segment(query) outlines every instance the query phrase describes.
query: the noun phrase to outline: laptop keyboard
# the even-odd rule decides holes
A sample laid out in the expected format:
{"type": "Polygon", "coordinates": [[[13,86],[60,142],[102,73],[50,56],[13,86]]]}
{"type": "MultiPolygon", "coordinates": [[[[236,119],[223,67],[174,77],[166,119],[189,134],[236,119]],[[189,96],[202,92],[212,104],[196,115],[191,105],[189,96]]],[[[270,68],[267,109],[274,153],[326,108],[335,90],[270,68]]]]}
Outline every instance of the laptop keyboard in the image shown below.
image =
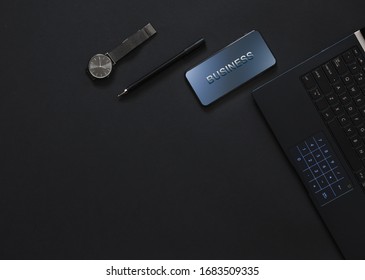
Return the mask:
{"type": "Polygon", "coordinates": [[[360,184],[365,188],[365,71],[365,58],[358,48],[355,46],[301,77],[302,82],[312,100],[327,126],[332,133],[360,184]]]}
{"type": "Polygon", "coordinates": [[[323,206],[346,194],[353,189],[351,183],[340,162],[331,148],[323,132],[320,132],[304,141],[291,149],[291,153],[297,170],[301,176],[304,183],[320,205],[323,206]]]}

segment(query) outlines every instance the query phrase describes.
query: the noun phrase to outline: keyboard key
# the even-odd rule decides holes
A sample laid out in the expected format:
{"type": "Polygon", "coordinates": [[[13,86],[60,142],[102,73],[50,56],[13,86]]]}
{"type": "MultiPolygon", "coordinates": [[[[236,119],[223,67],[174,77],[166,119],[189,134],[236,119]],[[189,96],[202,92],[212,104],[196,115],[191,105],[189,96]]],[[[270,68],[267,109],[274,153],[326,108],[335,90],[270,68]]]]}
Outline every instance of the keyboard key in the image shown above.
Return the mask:
{"type": "Polygon", "coordinates": [[[329,165],[331,169],[335,169],[337,166],[337,165],[334,159],[328,159],[327,162],[329,165]]]}
{"type": "Polygon", "coordinates": [[[363,121],[359,113],[354,114],[352,117],[351,115],[351,119],[354,125],[357,126],[361,125],[363,121]]]}
{"type": "Polygon", "coordinates": [[[314,78],[311,73],[309,73],[307,74],[302,77],[302,81],[306,89],[310,90],[311,89],[315,88],[317,85],[314,78]]]}
{"type": "Polygon", "coordinates": [[[338,82],[333,85],[335,92],[339,95],[346,92],[346,87],[341,83],[343,82],[338,82]]]}
{"type": "Polygon", "coordinates": [[[331,171],[327,173],[326,172],[325,176],[327,180],[330,185],[336,182],[337,180],[333,172],[331,171]]]}
{"type": "Polygon", "coordinates": [[[323,137],[321,135],[317,135],[313,137],[313,138],[319,147],[323,147],[321,146],[325,145],[325,141],[323,137]]]}
{"type": "Polygon", "coordinates": [[[304,157],[305,161],[310,168],[314,163],[315,165],[315,160],[313,156],[310,154],[308,154],[308,155],[304,157]]]}
{"type": "Polygon", "coordinates": [[[355,62],[349,65],[348,64],[348,68],[350,69],[351,74],[355,74],[359,72],[361,69],[361,67],[355,62]]]}
{"type": "Polygon", "coordinates": [[[359,111],[362,116],[365,117],[365,107],[361,108],[360,107],[359,111]]]}
{"type": "Polygon", "coordinates": [[[358,64],[362,67],[365,66],[365,59],[362,57],[358,57],[357,60],[358,64]]]}
{"type": "Polygon", "coordinates": [[[327,100],[330,105],[334,105],[340,102],[339,101],[339,100],[337,95],[330,93],[332,94],[330,94],[326,96],[327,100]]]}
{"type": "Polygon", "coordinates": [[[332,110],[330,109],[332,108],[329,108],[325,110],[322,114],[322,116],[324,120],[325,121],[327,122],[333,120],[333,119],[335,116],[332,110]]]}
{"type": "Polygon", "coordinates": [[[329,156],[330,156],[329,148],[326,146],[325,146],[320,149],[324,157],[327,158],[329,156]]]}
{"type": "Polygon", "coordinates": [[[360,146],[362,147],[358,147],[356,150],[357,153],[360,158],[363,159],[365,158],[365,150],[364,146],[360,146]]]}
{"type": "Polygon", "coordinates": [[[317,100],[323,96],[323,95],[318,87],[314,89],[308,91],[309,94],[313,100],[317,100]]]}
{"type": "Polygon", "coordinates": [[[355,105],[358,107],[363,107],[361,106],[365,105],[365,97],[363,95],[359,95],[359,96],[354,98],[355,105]]]}
{"type": "Polygon", "coordinates": [[[332,89],[330,84],[322,69],[320,68],[316,68],[312,73],[315,79],[323,93],[326,94],[330,92],[331,92],[332,89]]]}
{"type": "Polygon", "coordinates": [[[319,148],[318,151],[317,149],[314,153],[313,151],[313,155],[314,157],[316,162],[319,162],[323,160],[324,159],[321,151],[320,150],[319,148]]]}
{"type": "Polygon", "coordinates": [[[365,125],[363,124],[359,126],[358,129],[359,136],[363,138],[365,137],[365,125]]]}
{"type": "Polygon", "coordinates": [[[316,179],[322,189],[327,187],[328,185],[328,183],[326,177],[323,175],[321,176],[316,179]]]}
{"type": "Polygon", "coordinates": [[[332,62],[335,68],[340,75],[342,75],[346,73],[348,71],[345,63],[341,57],[340,56],[332,60],[332,62]]]}
{"type": "Polygon", "coordinates": [[[362,85],[365,84],[365,77],[364,72],[360,72],[354,76],[355,80],[356,81],[358,85],[362,85]]]}
{"type": "Polygon", "coordinates": [[[322,206],[332,201],[335,197],[333,191],[329,188],[325,189],[327,190],[322,190],[316,193],[315,195],[317,199],[322,206]]]}
{"type": "Polygon", "coordinates": [[[319,110],[321,111],[328,108],[329,106],[325,98],[323,98],[315,102],[316,105],[318,109],[319,110]]]}
{"type": "Polygon", "coordinates": [[[351,125],[348,126],[344,128],[346,135],[350,137],[356,134],[356,132],[355,128],[351,125]]]}
{"type": "Polygon", "coordinates": [[[343,107],[341,106],[343,105],[338,105],[338,104],[334,106],[333,105],[332,109],[336,116],[337,115],[341,115],[345,114],[345,111],[343,107]]]}
{"type": "Polygon", "coordinates": [[[340,79],[333,65],[329,62],[325,64],[324,64],[322,68],[326,75],[330,83],[332,84],[340,81],[340,79]]]}
{"type": "Polygon", "coordinates": [[[339,97],[339,98],[341,102],[341,103],[346,105],[347,104],[352,100],[350,95],[346,92],[342,93],[339,97]]]}
{"type": "Polygon", "coordinates": [[[311,139],[307,139],[309,140],[305,141],[307,145],[308,146],[310,151],[312,152],[317,149],[318,149],[318,147],[314,139],[313,138],[311,139]]]}
{"type": "Polygon", "coordinates": [[[361,138],[357,135],[355,135],[351,137],[350,140],[351,143],[354,148],[357,148],[361,146],[362,144],[361,138]]]}
{"type": "Polygon", "coordinates": [[[319,175],[320,174],[322,173],[318,165],[316,163],[314,166],[310,168],[311,171],[314,177],[317,178],[319,175]]]}
{"type": "Polygon", "coordinates": [[[363,181],[365,181],[365,174],[364,170],[362,170],[356,173],[356,178],[357,176],[358,180],[363,181]]]}
{"type": "Polygon", "coordinates": [[[299,151],[302,156],[304,156],[308,154],[309,152],[309,150],[305,142],[299,145],[298,146],[299,151]]]}
{"type": "Polygon", "coordinates": [[[308,169],[304,171],[303,174],[304,178],[309,181],[313,180],[314,179],[313,175],[310,170],[309,171],[308,169]]]}
{"type": "Polygon", "coordinates": [[[356,176],[357,178],[362,187],[365,188],[365,174],[364,170],[362,170],[358,172],[357,171],[356,176]]]}
{"type": "Polygon", "coordinates": [[[361,54],[358,48],[356,47],[355,46],[352,50],[353,54],[356,56],[362,55],[361,54]]]}
{"type": "Polygon", "coordinates": [[[317,181],[318,180],[311,180],[313,181],[309,182],[309,186],[312,192],[316,192],[320,190],[320,187],[317,181]]]}
{"type": "Polygon", "coordinates": [[[333,171],[337,179],[338,180],[339,180],[343,179],[345,175],[344,175],[345,173],[337,166],[331,171],[333,171]]]}
{"type": "Polygon", "coordinates": [[[298,154],[295,159],[296,164],[302,169],[300,170],[303,170],[307,168],[308,167],[302,156],[299,154],[298,154]]]}
{"type": "Polygon", "coordinates": [[[345,193],[352,189],[352,187],[351,183],[347,180],[341,180],[341,181],[336,183],[331,186],[332,191],[334,192],[336,196],[340,196],[345,193]]]}
{"type": "Polygon", "coordinates": [[[356,107],[355,107],[353,103],[351,103],[349,104],[344,106],[346,112],[351,116],[357,113],[356,107]]]}
{"type": "Polygon", "coordinates": [[[351,123],[350,118],[345,115],[338,117],[338,121],[339,120],[341,126],[344,127],[351,123]]]}
{"type": "Polygon", "coordinates": [[[330,168],[329,164],[325,161],[324,161],[319,164],[319,165],[323,173],[325,173],[329,171],[330,169],[330,168]]]}
{"type": "Polygon", "coordinates": [[[355,58],[352,52],[350,50],[346,52],[345,52],[342,56],[344,60],[347,64],[352,63],[355,59],[355,58]]]}
{"type": "Polygon", "coordinates": [[[343,76],[342,77],[342,81],[343,81],[345,85],[350,85],[354,83],[354,81],[351,74],[349,73],[348,73],[343,76]]]}
{"type": "Polygon", "coordinates": [[[360,93],[361,95],[361,92],[359,88],[357,88],[359,87],[355,85],[351,85],[348,87],[349,93],[350,91],[351,96],[355,97],[359,95],[360,93]]]}

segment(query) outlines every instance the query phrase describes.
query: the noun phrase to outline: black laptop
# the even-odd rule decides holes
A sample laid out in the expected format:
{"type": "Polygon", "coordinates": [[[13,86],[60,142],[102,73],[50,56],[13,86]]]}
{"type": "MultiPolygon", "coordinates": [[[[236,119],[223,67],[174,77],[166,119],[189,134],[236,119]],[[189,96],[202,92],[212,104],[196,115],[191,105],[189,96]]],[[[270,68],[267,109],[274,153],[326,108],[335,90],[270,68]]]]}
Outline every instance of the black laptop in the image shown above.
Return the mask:
{"type": "Polygon", "coordinates": [[[314,204],[345,258],[354,259],[365,259],[365,28],[355,32],[257,89],[253,93],[253,97],[288,158],[294,167],[314,204]]]}

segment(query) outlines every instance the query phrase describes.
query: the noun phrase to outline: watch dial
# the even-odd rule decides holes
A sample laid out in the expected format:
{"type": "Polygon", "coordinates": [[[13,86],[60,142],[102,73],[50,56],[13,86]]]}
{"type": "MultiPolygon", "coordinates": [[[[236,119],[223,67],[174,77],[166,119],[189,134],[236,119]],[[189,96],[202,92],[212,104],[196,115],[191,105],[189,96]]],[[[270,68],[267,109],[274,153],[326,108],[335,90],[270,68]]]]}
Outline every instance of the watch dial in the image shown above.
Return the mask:
{"type": "Polygon", "coordinates": [[[107,56],[102,54],[97,54],[91,58],[89,62],[89,66],[88,66],[90,74],[94,77],[99,79],[107,77],[111,72],[112,68],[112,63],[111,59],[107,56]]]}

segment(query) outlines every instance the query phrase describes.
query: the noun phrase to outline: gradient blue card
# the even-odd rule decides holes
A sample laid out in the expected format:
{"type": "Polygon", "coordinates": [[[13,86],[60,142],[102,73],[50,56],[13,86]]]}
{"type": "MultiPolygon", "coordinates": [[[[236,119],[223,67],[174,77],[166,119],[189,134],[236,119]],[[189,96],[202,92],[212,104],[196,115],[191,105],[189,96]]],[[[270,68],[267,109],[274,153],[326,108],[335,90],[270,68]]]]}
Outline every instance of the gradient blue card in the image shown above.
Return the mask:
{"type": "Polygon", "coordinates": [[[276,64],[276,60],[261,35],[258,31],[252,31],[224,48],[198,65],[187,71],[185,75],[190,84],[203,106],[208,105],[261,73],[276,64]]]}

